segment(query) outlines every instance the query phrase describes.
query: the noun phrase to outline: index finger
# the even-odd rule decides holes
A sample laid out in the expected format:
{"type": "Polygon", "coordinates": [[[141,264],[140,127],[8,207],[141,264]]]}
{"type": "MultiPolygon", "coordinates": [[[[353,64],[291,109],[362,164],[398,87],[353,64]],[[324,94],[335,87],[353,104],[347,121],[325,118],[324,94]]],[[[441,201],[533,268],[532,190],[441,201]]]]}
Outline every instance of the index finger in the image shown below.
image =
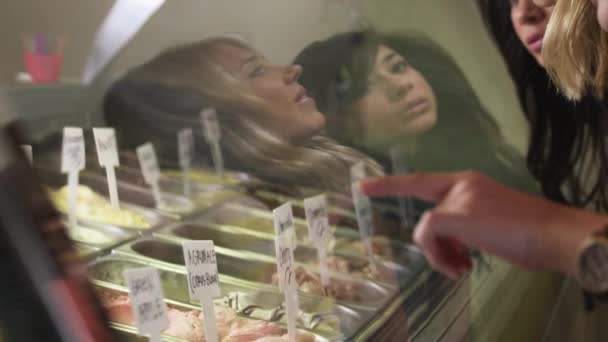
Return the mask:
{"type": "Polygon", "coordinates": [[[453,173],[416,173],[407,175],[391,176],[365,179],[361,181],[361,189],[364,194],[371,196],[394,196],[415,197],[422,200],[434,202],[439,202],[452,187],[457,179],[457,174],[453,173]]]}

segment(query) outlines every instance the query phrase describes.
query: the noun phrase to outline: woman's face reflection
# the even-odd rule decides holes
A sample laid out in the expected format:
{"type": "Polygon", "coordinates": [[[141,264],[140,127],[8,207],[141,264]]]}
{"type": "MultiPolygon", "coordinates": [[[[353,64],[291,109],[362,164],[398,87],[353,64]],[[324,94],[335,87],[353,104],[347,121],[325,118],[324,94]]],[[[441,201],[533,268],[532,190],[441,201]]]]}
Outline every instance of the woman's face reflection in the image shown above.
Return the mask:
{"type": "Polygon", "coordinates": [[[361,124],[363,128],[365,143],[382,147],[400,142],[399,139],[419,135],[434,127],[437,121],[437,104],[434,92],[425,78],[412,66],[408,64],[405,58],[386,46],[380,45],[377,54],[373,70],[370,75],[368,90],[367,94],[356,103],[357,112],[361,113],[361,124]]]}
{"type": "Polygon", "coordinates": [[[297,82],[302,72],[302,67],[295,65],[272,65],[257,52],[234,46],[225,45],[221,47],[225,65],[244,82],[250,86],[254,95],[264,101],[265,111],[262,115],[260,124],[287,141],[296,142],[310,138],[322,130],[325,125],[325,118],[317,109],[315,101],[306,94],[306,90],[297,82]]]}
{"type": "Polygon", "coordinates": [[[541,54],[544,36],[553,7],[548,5],[544,6],[539,6],[532,0],[510,0],[511,4],[511,20],[515,31],[519,39],[529,52],[536,59],[539,64],[543,65],[542,55],[541,54]]]}

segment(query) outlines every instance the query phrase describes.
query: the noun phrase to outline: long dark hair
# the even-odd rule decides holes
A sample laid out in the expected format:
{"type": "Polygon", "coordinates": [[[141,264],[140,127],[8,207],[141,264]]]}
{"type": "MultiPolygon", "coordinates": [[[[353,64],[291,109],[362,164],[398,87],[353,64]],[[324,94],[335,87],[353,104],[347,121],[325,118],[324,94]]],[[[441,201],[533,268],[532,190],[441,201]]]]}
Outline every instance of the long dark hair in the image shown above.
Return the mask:
{"type": "MultiPolygon", "coordinates": [[[[384,45],[396,51],[424,76],[434,90],[438,103],[439,118],[437,126],[418,137],[416,143],[420,152],[410,156],[410,162],[415,169],[421,171],[454,171],[466,169],[475,169],[490,175],[507,184],[523,189],[530,190],[532,182],[526,171],[523,158],[510,146],[505,143],[495,122],[482,104],[454,59],[440,46],[421,34],[379,34],[371,32],[350,32],[336,35],[324,41],[311,44],[296,57],[295,63],[302,65],[304,71],[300,81],[317,101],[319,108],[328,118],[327,133],[342,143],[350,145],[373,155],[374,152],[360,145],[360,141],[345,129],[346,116],[354,114],[351,105],[365,94],[379,45],[384,45]]],[[[386,156],[374,155],[375,159],[386,163],[386,156]]]]}
{"type": "Polygon", "coordinates": [[[586,97],[575,103],[560,95],[543,68],[526,49],[516,34],[510,17],[511,5],[509,0],[478,0],[482,14],[487,26],[506,62],[511,76],[516,85],[518,97],[530,124],[530,143],[527,159],[528,166],[533,175],[540,181],[543,193],[550,198],[578,206],[594,205],[597,210],[608,211],[608,164],[605,145],[606,119],[606,108],[594,98],[586,97]],[[588,162],[598,164],[588,167],[584,164],[588,162]],[[562,192],[566,186],[568,194],[562,192]],[[594,166],[598,170],[590,170],[594,166]]]}

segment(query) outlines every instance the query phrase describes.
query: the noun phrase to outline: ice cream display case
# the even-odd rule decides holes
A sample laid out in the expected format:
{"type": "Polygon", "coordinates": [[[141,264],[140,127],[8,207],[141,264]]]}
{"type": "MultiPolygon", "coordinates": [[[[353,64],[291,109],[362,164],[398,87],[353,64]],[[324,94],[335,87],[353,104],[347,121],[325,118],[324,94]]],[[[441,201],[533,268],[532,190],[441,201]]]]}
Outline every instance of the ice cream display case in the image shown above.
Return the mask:
{"type": "MultiPolygon", "coordinates": [[[[409,198],[370,198],[362,194],[356,183],[363,178],[420,171],[451,171],[476,168],[514,187],[535,184],[525,169],[524,144],[527,124],[503,123],[519,108],[506,75],[496,85],[508,90],[484,98],[487,79],[503,63],[496,58],[483,66],[471,59],[470,49],[454,46],[453,31],[483,43],[471,50],[484,57],[494,50],[479,26],[460,32],[458,25],[478,22],[472,8],[445,2],[417,2],[424,12],[447,24],[447,35],[423,28],[419,30],[402,29],[402,17],[389,9],[409,2],[349,1],[300,1],[292,0],[245,2],[182,0],[108,1],[89,6],[108,7],[80,9],[94,27],[73,36],[74,46],[93,48],[83,52],[66,49],[65,77],[47,84],[0,81],[0,115],[9,111],[25,129],[32,165],[43,187],[42,197],[52,202],[88,274],[89,282],[106,314],[109,325],[119,340],[254,342],[333,341],[542,341],[563,279],[549,274],[531,274],[472,249],[473,270],[453,281],[434,271],[412,239],[416,222],[434,204],[409,198]],[[154,274],[155,302],[139,303],[131,276],[140,271],[154,274]],[[391,77],[416,75],[416,83],[404,88],[388,79],[376,59],[393,62],[391,77]],[[211,243],[213,247],[193,252],[193,243],[211,243]],[[158,323],[153,334],[141,327],[148,321],[158,323]],[[442,16],[453,11],[458,20],[452,22],[442,16]]],[[[45,34],[23,35],[31,29],[21,27],[11,35],[23,37],[27,50],[44,48],[45,34]]],[[[60,4],[63,13],[76,13],[60,4]]]]}

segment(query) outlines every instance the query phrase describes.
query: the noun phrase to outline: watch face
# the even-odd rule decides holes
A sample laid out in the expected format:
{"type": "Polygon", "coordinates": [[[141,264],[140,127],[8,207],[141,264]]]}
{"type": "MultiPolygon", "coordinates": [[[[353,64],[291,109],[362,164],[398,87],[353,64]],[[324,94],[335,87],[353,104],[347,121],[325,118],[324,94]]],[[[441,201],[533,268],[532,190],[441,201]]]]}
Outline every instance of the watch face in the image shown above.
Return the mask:
{"type": "Polygon", "coordinates": [[[608,244],[603,242],[595,241],[590,244],[585,249],[580,259],[580,281],[583,288],[593,293],[600,293],[608,291],[608,244]]]}

